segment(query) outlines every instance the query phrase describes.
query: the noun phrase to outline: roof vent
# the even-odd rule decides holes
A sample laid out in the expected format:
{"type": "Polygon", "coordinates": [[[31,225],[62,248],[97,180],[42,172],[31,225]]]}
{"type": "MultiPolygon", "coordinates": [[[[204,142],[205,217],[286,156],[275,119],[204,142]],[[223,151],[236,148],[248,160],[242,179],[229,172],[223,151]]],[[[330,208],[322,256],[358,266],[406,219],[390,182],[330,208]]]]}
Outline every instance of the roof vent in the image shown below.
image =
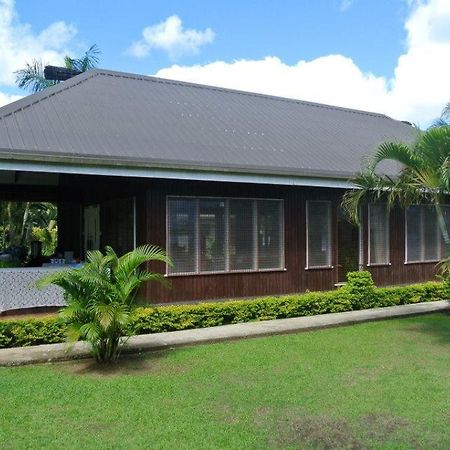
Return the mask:
{"type": "Polygon", "coordinates": [[[66,67],[48,66],[50,65],[44,67],[44,75],[45,79],[55,81],[64,81],[82,73],[81,71],[65,68],[66,67]]]}

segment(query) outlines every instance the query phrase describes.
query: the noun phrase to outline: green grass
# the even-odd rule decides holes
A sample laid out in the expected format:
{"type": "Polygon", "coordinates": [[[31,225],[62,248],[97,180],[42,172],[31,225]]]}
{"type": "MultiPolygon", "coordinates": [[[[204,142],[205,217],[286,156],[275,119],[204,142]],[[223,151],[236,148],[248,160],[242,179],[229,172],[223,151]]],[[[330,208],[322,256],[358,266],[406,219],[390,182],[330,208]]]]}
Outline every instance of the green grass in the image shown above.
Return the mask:
{"type": "Polygon", "coordinates": [[[450,448],[450,315],[434,314],[291,335],[279,336],[192,347],[124,360],[118,367],[97,371],[87,361],[0,369],[0,448],[155,448],[159,449],[270,448],[450,448]]]}

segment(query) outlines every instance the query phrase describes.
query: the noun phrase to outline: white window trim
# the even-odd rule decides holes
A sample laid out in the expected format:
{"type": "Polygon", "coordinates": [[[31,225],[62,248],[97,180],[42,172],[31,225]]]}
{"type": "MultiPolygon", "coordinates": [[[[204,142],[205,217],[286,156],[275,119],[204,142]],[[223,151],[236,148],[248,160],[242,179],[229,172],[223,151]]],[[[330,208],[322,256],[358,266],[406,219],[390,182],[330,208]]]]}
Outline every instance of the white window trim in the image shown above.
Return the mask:
{"type": "Polygon", "coordinates": [[[306,261],[305,270],[324,269],[333,269],[332,260],[332,202],[328,200],[307,200],[306,203],[306,261]],[[329,264],[325,265],[317,266],[313,265],[309,265],[309,203],[326,203],[328,206],[328,244],[329,264]]]}
{"type": "Polygon", "coordinates": [[[368,240],[367,244],[368,248],[368,258],[367,267],[391,266],[390,255],[390,213],[386,203],[376,203],[372,202],[368,204],[367,217],[367,226],[368,240]],[[371,245],[370,226],[371,225],[370,220],[371,215],[370,214],[370,209],[372,205],[382,205],[386,205],[386,223],[387,237],[386,241],[387,251],[387,262],[381,263],[372,263],[371,260],[371,248],[370,250],[371,245]]]}
{"type": "MultiPolygon", "coordinates": [[[[404,265],[413,264],[417,264],[436,263],[440,261],[440,259],[434,259],[424,260],[426,259],[408,261],[408,256],[408,221],[407,214],[409,207],[405,209],[404,213],[405,227],[405,258],[404,265]]],[[[410,206],[417,206],[421,208],[420,218],[421,222],[421,246],[420,253],[424,255],[424,245],[423,247],[424,240],[423,236],[424,228],[423,224],[424,216],[422,211],[422,207],[429,205],[425,204],[414,204],[410,206]]],[[[437,221],[436,228],[437,236],[439,248],[438,249],[439,254],[443,253],[442,252],[442,239],[440,235],[439,224],[437,221]]]]}
{"type": "Polygon", "coordinates": [[[196,199],[195,241],[196,250],[195,254],[196,264],[196,272],[179,272],[171,273],[169,265],[166,265],[165,277],[189,276],[202,275],[216,275],[227,274],[250,273],[287,271],[285,264],[285,253],[284,230],[285,226],[284,213],[284,199],[276,198],[253,197],[200,196],[178,195],[166,195],[166,244],[167,254],[170,258],[169,228],[170,230],[169,200],[174,199],[196,199]],[[229,270],[229,221],[227,215],[225,217],[225,257],[226,259],[225,270],[215,271],[200,271],[200,256],[199,223],[198,219],[199,215],[200,200],[221,200],[225,201],[225,215],[229,213],[229,200],[247,200],[252,201],[252,209],[254,249],[253,261],[255,266],[251,269],[243,269],[229,270]],[[258,262],[258,238],[257,201],[277,201],[280,205],[280,253],[280,267],[274,268],[257,268],[258,262]]]}
{"type": "Polygon", "coordinates": [[[359,270],[362,271],[364,270],[364,218],[362,212],[362,206],[359,206],[358,210],[358,214],[360,218],[360,222],[358,226],[358,243],[359,249],[358,247],[359,255],[359,261],[358,259],[359,270]]]}

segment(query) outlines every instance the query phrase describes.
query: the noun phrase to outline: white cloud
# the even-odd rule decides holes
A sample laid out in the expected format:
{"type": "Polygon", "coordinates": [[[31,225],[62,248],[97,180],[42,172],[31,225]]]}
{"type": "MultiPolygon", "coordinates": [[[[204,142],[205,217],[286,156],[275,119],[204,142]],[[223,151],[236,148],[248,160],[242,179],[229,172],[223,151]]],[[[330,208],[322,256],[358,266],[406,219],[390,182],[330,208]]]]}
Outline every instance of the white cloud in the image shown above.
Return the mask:
{"type": "Polygon", "coordinates": [[[0,107],[12,102],[20,99],[23,96],[15,95],[11,95],[6,93],[0,92],[0,107]]]}
{"type": "Polygon", "coordinates": [[[180,18],[176,15],[172,15],[162,22],[158,24],[146,27],[142,32],[142,39],[133,43],[127,51],[134,56],[142,58],[148,55],[152,49],[159,49],[167,52],[171,59],[176,59],[185,54],[194,54],[198,53],[200,47],[213,41],[215,37],[213,30],[209,28],[203,30],[185,29],[180,18]]]}
{"type": "Polygon", "coordinates": [[[339,10],[342,12],[344,12],[348,10],[352,5],[354,1],[355,0],[342,0],[340,1],[339,10]]]}
{"type": "Polygon", "coordinates": [[[42,59],[45,63],[58,64],[62,62],[64,55],[68,53],[66,46],[73,39],[77,31],[75,27],[62,21],[54,22],[40,32],[34,32],[29,24],[21,23],[15,9],[15,0],[0,0],[0,84],[13,85],[15,78],[14,72],[19,69],[24,67],[25,62],[29,62],[33,59],[42,59]]]}
{"type": "Polygon", "coordinates": [[[290,66],[274,56],[258,60],[240,60],[232,62],[219,61],[204,65],[184,66],[176,65],[157,71],[157,76],[245,90],[380,112],[402,120],[408,120],[424,127],[439,115],[444,104],[450,101],[450,0],[430,0],[425,2],[413,2],[405,26],[407,36],[405,52],[399,56],[393,77],[390,79],[370,73],[363,72],[352,59],[341,55],[327,55],[308,61],[302,60],[290,66]]]}

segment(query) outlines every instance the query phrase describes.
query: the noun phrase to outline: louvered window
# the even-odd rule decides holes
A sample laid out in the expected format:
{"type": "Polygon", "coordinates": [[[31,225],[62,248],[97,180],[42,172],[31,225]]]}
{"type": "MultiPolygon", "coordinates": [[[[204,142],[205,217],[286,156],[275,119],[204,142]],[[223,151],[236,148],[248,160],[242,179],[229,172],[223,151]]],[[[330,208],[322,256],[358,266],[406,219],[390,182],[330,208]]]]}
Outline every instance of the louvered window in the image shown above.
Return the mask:
{"type": "Polygon", "coordinates": [[[254,201],[243,199],[230,199],[229,204],[229,270],[249,270],[256,269],[255,263],[256,245],[254,237],[255,222],[254,209],[254,201]]]}
{"type": "Polygon", "coordinates": [[[406,262],[432,262],[440,259],[441,251],[441,238],[435,208],[431,205],[413,205],[406,210],[406,262]]]}
{"type": "Polygon", "coordinates": [[[282,269],[284,265],[283,222],[283,204],[281,200],[270,200],[214,198],[190,198],[168,197],[168,253],[175,265],[168,271],[172,274],[181,274],[282,269]]]}
{"type": "Polygon", "coordinates": [[[331,267],[331,203],[328,201],[307,201],[307,268],[331,267]]]}
{"type": "Polygon", "coordinates": [[[389,264],[390,260],[389,251],[389,212],[386,204],[378,203],[373,203],[368,205],[368,255],[368,261],[369,265],[378,265],[389,264]]]}
{"type": "Polygon", "coordinates": [[[169,228],[168,243],[168,251],[175,265],[177,272],[184,273],[197,272],[197,212],[198,202],[193,199],[171,199],[169,203],[168,214],[168,224],[169,228]]]}
{"type": "Polygon", "coordinates": [[[199,201],[199,253],[200,265],[199,269],[201,272],[220,271],[225,271],[225,200],[213,200],[203,199],[199,201]]]}

